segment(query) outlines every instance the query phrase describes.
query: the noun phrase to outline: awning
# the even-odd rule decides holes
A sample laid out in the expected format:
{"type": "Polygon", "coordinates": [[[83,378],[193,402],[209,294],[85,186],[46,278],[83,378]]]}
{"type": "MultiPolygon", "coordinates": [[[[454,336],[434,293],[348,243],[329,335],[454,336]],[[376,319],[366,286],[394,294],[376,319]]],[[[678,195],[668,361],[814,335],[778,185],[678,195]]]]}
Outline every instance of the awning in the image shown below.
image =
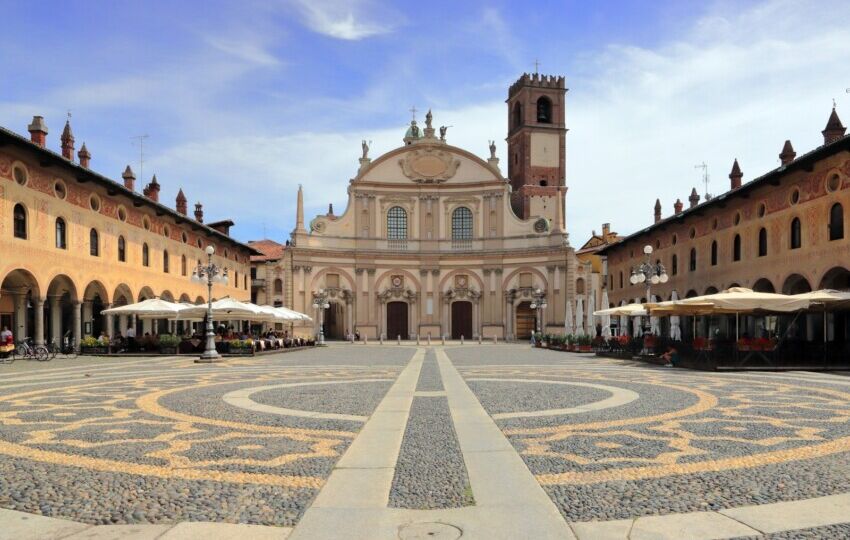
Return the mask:
{"type": "Polygon", "coordinates": [[[749,313],[757,311],[774,312],[793,312],[809,308],[812,300],[795,296],[771,293],[754,292],[750,289],[735,287],[719,293],[653,304],[645,304],[653,315],[699,315],[733,313],[749,313]]]}

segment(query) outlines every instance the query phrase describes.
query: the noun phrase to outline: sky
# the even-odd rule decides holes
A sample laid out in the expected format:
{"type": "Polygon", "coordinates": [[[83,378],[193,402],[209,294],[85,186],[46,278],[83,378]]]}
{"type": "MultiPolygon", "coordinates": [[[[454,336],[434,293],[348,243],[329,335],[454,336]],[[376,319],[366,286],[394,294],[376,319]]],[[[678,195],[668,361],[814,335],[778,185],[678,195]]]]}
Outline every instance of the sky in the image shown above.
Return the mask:
{"type": "Polygon", "coordinates": [[[759,1],[499,1],[239,0],[115,2],[103,0],[0,0],[5,25],[0,37],[0,124],[24,135],[33,115],[43,115],[50,129],[47,145],[58,151],[61,131],[69,110],[78,149],[84,141],[92,154],[92,169],[117,180],[128,163],[140,177],[140,147],[134,136],[145,135],[142,187],[154,172],[162,188],[160,200],[172,205],[178,189],[204,204],[206,220],[234,219],[233,236],[244,241],[265,237],[284,242],[293,228],[297,187],[303,184],[307,219],[326,211],[329,202],[340,215],[347,204],[347,184],[357,171],[361,139],[372,141],[372,158],[400,145],[413,108],[433,111],[435,125],[449,125],[448,142],[486,158],[489,140],[496,139],[498,156],[506,156],[507,111],[505,101],[509,85],[539,62],[539,72],[567,77],[567,225],[572,246],[579,247],[606,222],[623,235],[650,225],[656,197],[668,216],[677,197],[686,203],[692,187],[703,193],[701,163],[708,165],[710,194],[729,190],[728,174],[736,157],[747,181],[776,168],[783,141],[790,139],[799,155],[822,144],[822,133],[834,100],[840,117],[850,122],[850,2],[773,0],[759,1]]]}

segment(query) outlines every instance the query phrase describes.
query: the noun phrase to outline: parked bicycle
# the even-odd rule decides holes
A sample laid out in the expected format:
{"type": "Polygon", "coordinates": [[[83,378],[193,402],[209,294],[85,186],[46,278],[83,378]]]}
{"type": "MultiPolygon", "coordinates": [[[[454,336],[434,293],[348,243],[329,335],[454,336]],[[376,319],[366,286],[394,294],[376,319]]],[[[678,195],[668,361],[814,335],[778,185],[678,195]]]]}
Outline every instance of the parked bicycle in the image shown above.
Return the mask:
{"type": "Polygon", "coordinates": [[[57,345],[55,338],[46,346],[51,359],[53,359],[60,355],[64,358],[72,359],[77,356],[77,351],[70,339],[64,339],[62,345],[57,345]]]}
{"type": "Polygon", "coordinates": [[[34,359],[40,361],[49,361],[51,358],[46,346],[34,344],[32,338],[26,337],[19,344],[14,354],[13,361],[19,358],[34,359]]]}

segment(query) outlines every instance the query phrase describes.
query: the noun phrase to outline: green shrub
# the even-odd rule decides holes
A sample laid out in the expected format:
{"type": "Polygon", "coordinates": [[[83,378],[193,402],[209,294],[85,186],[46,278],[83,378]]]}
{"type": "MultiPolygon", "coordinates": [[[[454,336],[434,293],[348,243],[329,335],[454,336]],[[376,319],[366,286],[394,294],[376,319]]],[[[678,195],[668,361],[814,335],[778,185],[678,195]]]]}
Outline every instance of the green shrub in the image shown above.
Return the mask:
{"type": "Polygon", "coordinates": [[[164,334],[159,336],[159,342],[160,346],[165,347],[177,347],[181,341],[179,337],[174,335],[168,334],[164,334]]]}

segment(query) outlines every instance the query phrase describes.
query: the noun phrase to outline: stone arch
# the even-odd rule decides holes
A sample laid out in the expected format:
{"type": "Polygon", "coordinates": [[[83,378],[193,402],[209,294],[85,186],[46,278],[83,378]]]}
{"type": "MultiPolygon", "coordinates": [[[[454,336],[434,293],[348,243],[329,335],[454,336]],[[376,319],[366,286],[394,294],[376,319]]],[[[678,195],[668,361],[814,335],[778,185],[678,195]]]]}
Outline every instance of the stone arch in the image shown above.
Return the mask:
{"type": "Polygon", "coordinates": [[[685,298],[692,298],[698,296],[698,294],[695,289],[692,289],[688,290],[684,297],[685,298]]]}
{"type": "Polygon", "coordinates": [[[812,291],[809,280],[802,275],[794,273],[788,276],[783,282],[782,291],[783,294],[798,294],[812,291]]]}
{"type": "Polygon", "coordinates": [[[704,295],[715,294],[719,292],[718,288],[713,286],[710,286],[705,289],[704,295]]]}
{"type": "Polygon", "coordinates": [[[773,284],[769,279],[765,278],[760,278],[753,284],[752,289],[754,292],[775,293],[775,288],[773,284]]]}
{"type": "Polygon", "coordinates": [[[502,286],[503,291],[508,289],[512,279],[517,276],[522,272],[530,272],[539,279],[544,286],[543,289],[548,292],[548,282],[544,274],[535,268],[533,267],[520,267],[511,272],[503,279],[502,286]]]}
{"type": "Polygon", "coordinates": [[[83,300],[89,301],[94,299],[95,296],[99,296],[104,303],[109,304],[111,298],[106,288],[101,281],[92,279],[84,289],[83,300]]]}
{"type": "Polygon", "coordinates": [[[484,291],[484,283],[480,276],[471,268],[462,268],[450,271],[446,275],[442,277],[437,288],[438,292],[442,293],[446,292],[448,288],[447,285],[452,277],[458,274],[466,274],[473,280],[474,280],[480,291],[484,291]]]}
{"type": "Polygon", "coordinates": [[[24,268],[17,268],[8,272],[0,282],[0,297],[6,294],[13,294],[19,291],[26,293],[30,293],[37,298],[42,288],[39,283],[33,272],[24,268]]]}
{"type": "Polygon", "coordinates": [[[323,278],[328,273],[337,273],[344,278],[347,283],[350,290],[355,290],[354,280],[350,274],[341,268],[333,266],[335,267],[327,267],[316,273],[311,282],[310,287],[310,291],[316,291],[320,278],[323,278]]]}
{"type": "Polygon", "coordinates": [[[825,272],[819,283],[819,289],[832,289],[844,291],[850,291],[850,270],[843,267],[834,267],[825,272]]]}
{"type": "Polygon", "coordinates": [[[113,306],[118,306],[127,305],[133,302],[134,296],[131,290],[128,285],[121,283],[116,287],[112,296],[112,302],[113,306]]]}
{"type": "Polygon", "coordinates": [[[66,292],[72,301],[79,301],[77,287],[73,280],[68,276],[64,274],[57,274],[50,280],[47,292],[48,296],[63,296],[66,292]]]}
{"type": "Polygon", "coordinates": [[[206,304],[207,302],[203,297],[199,296],[198,295],[195,299],[194,303],[197,305],[199,305],[206,304]]]}
{"type": "Polygon", "coordinates": [[[145,286],[140,289],[137,299],[137,301],[140,301],[148,299],[155,298],[156,296],[151,288],[147,286],[145,286]]]}
{"type": "Polygon", "coordinates": [[[179,298],[179,302],[184,303],[191,303],[191,299],[187,293],[182,293],[179,298]]]}
{"type": "Polygon", "coordinates": [[[375,290],[380,293],[383,286],[385,286],[384,282],[389,279],[392,275],[396,275],[401,274],[405,276],[405,288],[413,290],[415,292],[421,291],[421,284],[418,278],[415,277],[411,272],[398,268],[393,268],[382,273],[375,281],[375,290]]]}
{"type": "Polygon", "coordinates": [[[174,302],[174,295],[168,290],[164,290],[160,293],[159,297],[160,299],[165,300],[170,302],[174,302]]]}

